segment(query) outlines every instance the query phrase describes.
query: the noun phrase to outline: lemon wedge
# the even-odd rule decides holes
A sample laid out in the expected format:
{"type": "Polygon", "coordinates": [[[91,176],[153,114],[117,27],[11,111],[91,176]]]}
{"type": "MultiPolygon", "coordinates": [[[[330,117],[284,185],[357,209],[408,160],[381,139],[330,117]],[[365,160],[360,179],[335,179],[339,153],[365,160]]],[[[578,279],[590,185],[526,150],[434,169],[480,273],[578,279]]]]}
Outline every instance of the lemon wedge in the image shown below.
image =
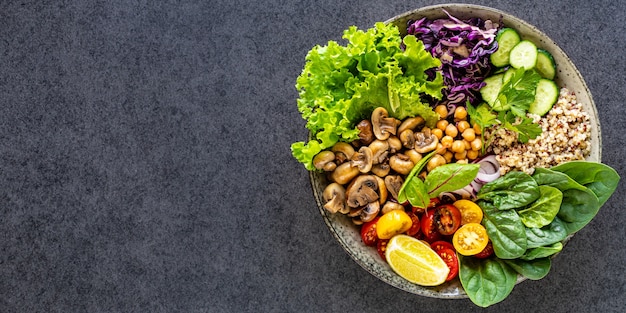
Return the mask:
{"type": "Polygon", "coordinates": [[[385,254],[388,263],[394,272],[405,279],[413,283],[424,286],[436,286],[445,282],[449,272],[449,268],[437,253],[427,244],[413,237],[405,235],[396,235],[388,242],[385,254]]]}

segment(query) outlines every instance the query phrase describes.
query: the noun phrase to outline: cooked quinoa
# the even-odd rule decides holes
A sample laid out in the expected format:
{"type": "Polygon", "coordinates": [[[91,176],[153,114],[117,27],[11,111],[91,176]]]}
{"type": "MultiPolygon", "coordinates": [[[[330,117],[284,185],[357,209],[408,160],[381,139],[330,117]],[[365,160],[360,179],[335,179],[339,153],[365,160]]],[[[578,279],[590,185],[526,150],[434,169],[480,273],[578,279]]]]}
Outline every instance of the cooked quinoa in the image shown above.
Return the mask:
{"type": "Polygon", "coordinates": [[[530,140],[525,144],[517,142],[517,134],[502,128],[496,130],[494,134],[487,132],[486,137],[495,136],[487,150],[494,153],[501,166],[501,175],[513,170],[520,170],[532,175],[535,167],[543,167],[548,168],[571,160],[582,160],[589,155],[591,146],[590,141],[590,117],[583,109],[581,104],[577,103],[575,94],[562,87],[557,101],[551,110],[543,117],[531,114],[527,115],[542,126],[542,134],[536,138],[530,140]]]}

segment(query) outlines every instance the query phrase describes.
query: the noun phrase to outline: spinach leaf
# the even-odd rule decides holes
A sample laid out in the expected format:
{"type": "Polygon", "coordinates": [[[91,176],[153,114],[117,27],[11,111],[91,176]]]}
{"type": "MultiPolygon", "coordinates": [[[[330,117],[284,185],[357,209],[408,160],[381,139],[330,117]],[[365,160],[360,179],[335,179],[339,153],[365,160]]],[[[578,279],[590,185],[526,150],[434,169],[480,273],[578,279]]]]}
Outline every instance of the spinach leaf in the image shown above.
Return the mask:
{"type": "Polygon", "coordinates": [[[585,187],[581,185],[564,173],[544,168],[536,168],[532,176],[538,185],[546,185],[551,186],[557,188],[562,191],[569,189],[585,190],[585,187]]]}
{"type": "Polygon", "coordinates": [[[619,174],[612,168],[602,163],[583,161],[571,161],[551,168],[552,170],[564,173],[580,184],[590,189],[597,197],[601,206],[607,201],[616,189],[620,179],[619,174]]]}
{"type": "Polygon", "coordinates": [[[543,185],[539,185],[540,197],[529,206],[518,211],[519,216],[526,227],[532,227],[539,228],[550,224],[559,211],[563,196],[562,192],[558,189],[554,187],[543,185]]]}
{"type": "Polygon", "coordinates": [[[528,249],[533,248],[549,245],[563,240],[567,237],[568,233],[565,225],[562,220],[557,217],[555,217],[553,221],[548,225],[541,228],[526,228],[527,246],[528,249]]]}
{"type": "Polygon", "coordinates": [[[416,207],[423,207],[423,208],[427,207],[430,201],[426,187],[423,181],[418,177],[413,176],[411,179],[410,183],[406,185],[404,192],[405,196],[411,204],[416,207]]]}
{"type": "Polygon", "coordinates": [[[487,307],[503,300],[510,294],[514,287],[517,279],[517,272],[510,267],[502,260],[495,258],[483,259],[479,259],[471,257],[461,257],[460,262],[459,277],[462,285],[468,296],[472,302],[481,307],[487,307]]]}
{"type": "Polygon", "coordinates": [[[477,195],[477,199],[483,199],[493,202],[498,209],[503,210],[523,207],[528,205],[538,199],[540,195],[538,185],[534,179],[529,175],[523,172],[516,171],[512,171],[491,182],[486,184],[482,187],[477,195]]]}
{"type": "Polygon", "coordinates": [[[492,204],[482,201],[476,203],[482,208],[484,213],[483,222],[493,246],[495,255],[502,259],[512,259],[517,258],[523,255],[527,248],[527,241],[525,228],[519,216],[515,210],[497,210],[492,204]]]}
{"type": "Polygon", "coordinates": [[[541,279],[546,276],[549,272],[551,267],[551,259],[547,257],[543,258],[539,258],[532,260],[528,261],[520,259],[508,260],[504,260],[506,264],[525,277],[532,280],[537,280],[541,279]]]}
{"type": "Polygon", "coordinates": [[[436,167],[430,172],[428,174],[424,182],[425,183],[429,198],[433,198],[444,192],[453,191],[460,189],[470,184],[475,178],[479,170],[480,166],[479,164],[469,164],[451,163],[436,167]]]}
{"type": "Polygon", "coordinates": [[[520,259],[528,261],[536,259],[543,258],[556,254],[562,250],[563,246],[561,242],[558,242],[551,245],[529,249],[524,255],[520,257],[520,259]]]}
{"type": "Polygon", "coordinates": [[[590,222],[600,209],[600,205],[599,200],[591,190],[587,189],[584,191],[573,189],[569,189],[564,191],[563,192],[563,200],[558,214],[557,215],[564,223],[568,234],[571,234],[581,229],[590,222]]]}

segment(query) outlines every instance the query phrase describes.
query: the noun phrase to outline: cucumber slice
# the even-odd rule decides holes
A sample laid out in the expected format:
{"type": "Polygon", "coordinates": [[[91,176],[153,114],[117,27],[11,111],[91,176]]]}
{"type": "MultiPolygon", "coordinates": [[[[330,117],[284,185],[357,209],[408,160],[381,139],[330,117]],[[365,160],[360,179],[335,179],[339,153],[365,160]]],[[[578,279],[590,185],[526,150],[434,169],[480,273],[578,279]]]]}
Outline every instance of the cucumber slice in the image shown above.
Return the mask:
{"type": "Polygon", "coordinates": [[[542,78],[538,83],[536,90],[534,102],[530,106],[528,112],[537,115],[542,116],[549,112],[552,107],[557,101],[559,95],[559,91],[558,87],[554,81],[548,79],[542,78]]]}
{"type": "Polygon", "coordinates": [[[542,49],[538,49],[536,68],[537,72],[544,78],[554,80],[556,73],[556,65],[553,57],[549,52],[542,49]]]}
{"type": "Polygon", "coordinates": [[[514,29],[510,28],[503,28],[497,33],[496,40],[498,44],[498,49],[494,53],[490,55],[490,60],[493,65],[497,67],[501,67],[505,66],[509,64],[509,56],[511,51],[521,40],[520,36],[514,29]]]}
{"type": "Polygon", "coordinates": [[[511,78],[515,72],[515,69],[511,68],[509,68],[504,74],[502,81],[503,81],[503,84],[506,84],[511,78]]]}
{"type": "Polygon", "coordinates": [[[529,69],[534,68],[537,62],[537,57],[538,53],[536,45],[530,41],[526,40],[522,40],[511,50],[510,55],[510,64],[515,68],[522,68],[529,69]]]}
{"type": "Polygon", "coordinates": [[[510,109],[501,106],[499,101],[497,101],[498,96],[503,84],[503,78],[504,74],[498,74],[486,78],[484,81],[487,84],[480,89],[480,93],[484,101],[494,110],[498,111],[510,109]]]}

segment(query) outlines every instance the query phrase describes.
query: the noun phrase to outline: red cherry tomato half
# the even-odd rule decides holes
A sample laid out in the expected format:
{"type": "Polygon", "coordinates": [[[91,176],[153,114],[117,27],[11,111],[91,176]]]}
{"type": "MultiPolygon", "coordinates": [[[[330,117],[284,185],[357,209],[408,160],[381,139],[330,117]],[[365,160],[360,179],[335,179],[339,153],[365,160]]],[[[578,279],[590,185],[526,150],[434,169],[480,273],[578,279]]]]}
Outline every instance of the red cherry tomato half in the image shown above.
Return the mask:
{"type": "Polygon", "coordinates": [[[482,259],[490,257],[494,252],[492,244],[490,240],[487,244],[487,245],[482,251],[477,254],[474,255],[474,257],[480,258],[482,259]]]}
{"type": "Polygon", "coordinates": [[[444,235],[453,235],[456,230],[460,227],[462,219],[462,215],[458,209],[452,205],[448,204],[437,206],[435,213],[435,220],[438,232],[444,235]]]}
{"type": "Polygon", "coordinates": [[[420,224],[419,219],[417,215],[410,212],[407,212],[412,221],[411,229],[410,227],[409,230],[406,231],[406,234],[410,236],[414,236],[419,232],[420,228],[420,224]]]}
{"type": "Polygon", "coordinates": [[[377,251],[381,258],[386,261],[385,250],[386,252],[387,245],[389,241],[388,239],[382,239],[377,241],[377,251]]]}
{"type": "Polygon", "coordinates": [[[434,242],[441,239],[441,235],[438,230],[435,221],[435,209],[428,209],[420,219],[421,225],[421,230],[424,235],[424,240],[430,243],[434,242]]]}
{"type": "Polygon", "coordinates": [[[431,244],[431,248],[435,251],[439,251],[443,249],[449,249],[455,251],[453,244],[449,242],[441,240],[437,241],[436,241],[431,244]]]}
{"type": "Polygon", "coordinates": [[[459,264],[458,259],[456,254],[453,250],[445,248],[438,251],[436,251],[446,264],[449,267],[450,271],[447,278],[446,277],[446,281],[449,281],[455,278],[458,274],[459,268],[459,264]]]}
{"type": "Polygon", "coordinates": [[[428,209],[434,208],[440,205],[441,204],[441,200],[438,198],[431,198],[428,207],[428,209]]]}
{"type": "Polygon", "coordinates": [[[379,218],[380,217],[376,217],[376,218],[369,222],[364,223],[361,228],[361,233],[360,231],[361,238],[364,244],[368,246],[375,246],[378,240],[377,232],[376,231],[376,224],[379,218]]]}

